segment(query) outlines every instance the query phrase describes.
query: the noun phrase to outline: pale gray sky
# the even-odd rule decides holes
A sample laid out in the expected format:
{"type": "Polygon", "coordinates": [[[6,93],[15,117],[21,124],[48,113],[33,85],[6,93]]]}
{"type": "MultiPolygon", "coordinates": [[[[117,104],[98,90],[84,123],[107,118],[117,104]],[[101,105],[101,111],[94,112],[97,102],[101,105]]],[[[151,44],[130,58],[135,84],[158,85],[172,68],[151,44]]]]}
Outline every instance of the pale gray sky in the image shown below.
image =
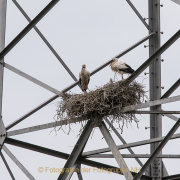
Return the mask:
{"type": "MultiPolygon", "coordinates": [[[[77,78],[82,64],[86,64],[88,70],[91,71],[124,50],[144,37],[148,35],[148,31],[125,0],[62,0],[36,25],[61,57],[77,78]]],[[[13,66],[55,88],[61,90],[73,83],[73,80],[33,29],[5,56],[5,62],[13,66]]],[[[3,105],[3,121],[6,126],[46,100],[54,94],[34,84],[6,69],[5,68],[4,76],[3,105]]],[[[80,126],[77,124],[72,126],[72,132],[68,135],[61,131],[56,134],[50,129],[25,134],[12,137],[13,138],[41,146],[67,153],[71,152],[77,140],[77,136],[80,126]]],[[[9,149],[36,179],[56,179],[60,174],[47,172],[39,173],[38,167],[63,168],[65,160],[49,156],[9,145],[6,145],[9,149]]],[[[177,40],[161,57],[166,60],[162,64],[162,84],[165,88],[161,91],[163,95],[180,76],[179,66],[180,50],[179,52],[180,40],[177,40]]],[[[175,33],[179,30],[180,20],[180,6],[169,0],[163,0],[160,2],[164,5],[161,9],[161,29],[164,33],[162,36],[162,45],[175,33]]],[[[22,14],[15,6],[12,1],[8,0],[7,9],[6,45],[13,40],[16,36],[28,23],[22,14]]],[[[56,112],[56,104],[57,100],[43,108],[11,129],[12,130],[53,122],[53,118],[56,112]]],[[[145,130],[145,126],[149,126],[149,116],[145,115],[137,116],[140,121],[138,130],[135,123],[124,129],[123,136],[128,143],[142,140],[149,139],[149,130],[145,130]]],[[[137,69],[144,61],[148,59],[148,49],[143,47],[149,43],[147,41],[121,58],[120,60],[127,62],[132,68],[137,69]]],[[[47,0],[18,0],[18,2],[30,17],[32,19],[51,1],[47,0]]],[[[115,77],[108,66],[101,71],[91,77],[89,88],[93,89],[108,82],[110,77],[115,77]]],[[[85,147],[85,151],[108,147],[97,128],[85,147]]],[[[102,179],[107,180],[111,178],[116,179],[124,179],[124,177],[116,174],[93,173],[91,167],[91,173],[83,173],[83,178],[88,180],[95,179],[102,179]]],[[[179,154],[180,140],[170,140],[163,150],[163,154],[179,154]]],[[[169,174],[178,174],[180,161],[173,159],[165,159],[164,161],[169,174]]],[[[28,179],[23,173],[5,153],[3,153],[16,179],[28,179]]],[[[148,17],[148,1],[136,0],[131,0],[143,17],[148,17]]],[[[166,135],[175,122],[163,116],[163,135],[166,135]]],[[[3,180],[11,179],[2,161],[0,161],[0,173],[3,180]]],[[[149,145],[132,148],[137,154],[149,154],[149,145]]],[[[163,105],[163,109],[168,110],[179,110],[180,102],[163,105]]],[[[137,79],[139,83],[145,78],[143,82],[146,86],[146,90],[149,91],[148,76],[143,73],[137,79]]],[[[111,165],[118,166],[114,159],[92,159],[111,165]]],[[[134,167],[140,167],[134,159],[125,159],[129,168],[134,167]]],[[[113,132],[112,135],[118,145],[122,144],[113,132]]],[[[81,92],[79,88],[75,87],[71,91],[77,94],[81,92]]],[[[171,95],[174,96],[179,95],[179,88],[171,95]]],[[[78,180],[77,175],[73,174],[72,180],[78,180]]],[[[120,153],[130,153],[126,150],[121,150],[120,153]]],[[[141,159],[144,164],[147,159],[141,159]]],[[[144,72],[148,72],[147,68],[144,72]]]]}

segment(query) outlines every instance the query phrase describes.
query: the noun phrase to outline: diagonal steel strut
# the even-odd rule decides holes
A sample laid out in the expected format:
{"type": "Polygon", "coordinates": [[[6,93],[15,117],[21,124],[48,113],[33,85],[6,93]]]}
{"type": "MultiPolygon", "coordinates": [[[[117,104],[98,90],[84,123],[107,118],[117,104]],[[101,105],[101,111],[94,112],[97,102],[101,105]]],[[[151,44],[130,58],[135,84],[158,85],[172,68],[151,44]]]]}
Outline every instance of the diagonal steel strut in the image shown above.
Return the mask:
{"type": "Polygon", "coordinates": [[[19,34],[3,49],[3,50],[0,54],[0,61],[16,44],[34,27],[50,10],[61,0],[53,0],[36,16],[19,34]]]}
{"type": "Polygon", "coordinates": [[[5,152],[14,162],[23,172],[30,180],[35,180],[35,179],[28,171],[18,160],[9,150],[4,144],[3,149],[5,152]]]}
{"type": "MultiPolygon", "coordinates": [[[[92,122],[93,121],[89,120],[86,125],[75,146],[66,163],[64,167],[64,169],[69,169],[73,168],[73,167],[75,164],[79,156],[81,156],[83,150],[89,137],[92,130],[93,129],[92,122]]],[[[59,175],[58,180],[66,180],[68,176],[69,173],[71,173],[71,172],[67,173],[65,172],[59,175]]]]}
{"type": "Polygon", "coordinates": [[[42,82],[35,78],[34,78],[31,76],[23,72],[18,69],[17,69],[14,67],[6,63],[2,63],[4,64],[4,68],[5,67],[11,71],[23,77],[36,84],[42,87],[47,90],[56,94],[60,94],[61,92],[54,88],[53,88],[50,86],[42,82]]]}
{"type": "Polygon", "coordinates": [[[114,157],[120,168],[120,169],[124,175],[126,179],[127,180],[132,180],[133,178],[133,177],[127,165],[118,149],[113,139],[106,126],[104,122],[102,122],[102,124],[99,128],[108,145],[111,150],[114,157]]]}
{"type": "Polygon", "coordinates": [[[5,157],[3,155],[1,151],[0,154],[0,155],[9,173],[12,179],[13,180],[15,180],[14,175],[13,175],[11,170],[7,162],[6,161],[5,157]]]}
{"type": "Polygon", "coordinates": [[[146,162],[143,167],[142,167],[140,172],[135,176],[134,180],[139,180],[139,179],[143,174],[145,171],[156,157],[161,151],[166,144],[170,139],[178,128],[179,128],[180,124],[180,117],[179,119],[172,128],[169,132],[165,137],[163,140],[156,149],[150,157],[146,162]]]}
{"type": "MultiPolygon", "coordinates": [[[[44,42],[49,48],[59,61],[66,70],[74,80],[75,81],[77,81],[77,78],[75,76],[64,62],[55,50],[51,45],[40,31],[35,25],[34,28],[35,30],[42,39],[44,42]]],[[[19,4],[16,0],[12,0],[17,7],[24,16],[29,22],[30,24],[31,20],[29,17],[19,4]]]]}
{"type": "MultiPolygon", "coordinates": [[[[118,132],[110,121],[106,118],[105,119],[105,120],[107,123],[118,137],[122,142],[123,144],[127,144],[125,140],[123,138],[118,132]]],[[[143,164],[136,156],[135,159],[139,164],[142,168],[143,164]]],[[[135,154],[131,148],[127,148],[128,150],[131,154],[135,154]]]]}
{"type": "Polygon", "coordinates": [[[149,26],[141,15],[135,7],[130,0],[126,0],[128,4],[129,4],[136,14],[140,19],[144,25],[145,25],[148,30],[149,30],[149,26]]]}

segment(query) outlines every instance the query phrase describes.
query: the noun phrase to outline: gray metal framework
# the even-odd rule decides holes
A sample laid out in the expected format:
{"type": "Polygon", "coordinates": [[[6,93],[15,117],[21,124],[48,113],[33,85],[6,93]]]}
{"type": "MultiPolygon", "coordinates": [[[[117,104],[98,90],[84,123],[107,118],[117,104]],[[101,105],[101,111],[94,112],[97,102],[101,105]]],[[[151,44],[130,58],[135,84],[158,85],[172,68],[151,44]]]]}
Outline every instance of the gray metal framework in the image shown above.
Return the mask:
{"type": "MultiPolygon", "coordinates": [[[[4,144],[8,144],[52,156],[67,160],[64,168],[81,168],[81,164],[84,164],[88,166],[107,169],[109,171],[114,169],[113,173],[116,173],[124,176],[126,180],[151,179],[151,180],[174,179],[180,178],[180,174],[169,176],[165,166],[161,158],[180,158],[180,155],[166,154],[162,154],[161,152],[166,143],[171,139],[180,138],[180,133],[174,134],[180,124],[180,119],[172,114],[180,114],[180,111],[166,111],[162,110],[161,105],[167,103],[178,101],[180,100],[180,95],[173,97],[168,97],[180,86],[180,80],[179,78],[166,93],[161,97],[161,54],[169,48],[180,36],[180,30],[177,31],[165,44],[161,46],[160,19],[160,0],[148,0],[149,14],[149,25],[135,7],[130,0],[126,0],[127,2],[148,30],[149,34],[122,52],[112,58],[90,73],[91,76],[95,74],[111,63],[114,57],[120,58],[147,40],[149,40],[149,57],[126,81],[127,85],[134,80],[149,66],[150,101],[143,103],[122,108],[122,112],[127,113],[132,111],[137,114],[150,114],[150,139],[131,143],[127,143],[105,116],[104,119],[99,119],[99,128],[105,139],[109,147],[109,148],[98,149],[87,152],[83,152],[84,148],[93,128],[94,119],[90,119],[83,117],[76,118],[76,123],[86,119],[87,123],[74,148],[71,154],[68,154],[17,140],[9,138],[9,137],[54,127],[70,124],[75,121],[72,119],[65,119],[55,123],[55,122],[9,131],[12,128],[54,100],[58,98],[60,94],[68,91],[79,84],[78,80],[55,50],[36,26],[36,25],[60,0],[52,0],[32,21],[20,5],[16,0],[12,0],[17,7],[29,23],[5,48],[6,7],[7,5],[7,0],[1,0],[0,3],[0,82],[0,151],[3,150],[15,163],[24,173],[29,179],[35,179],[31,174],[8,149],[4,144]],[[67,87],[60,91],[50,86],[23,72],[4,62],[4,58],[9,52],[33,27],[38,34],[75,82],[67,87]],[[49,99],[25,114],[21,117],[5,127],[4,126],[2,118],[2,105],[3,77],[4,67],[13,72],[40,86],[49,91],[54,93],[55,95],[49,99]],[[176,123],[165,137],[162,137],[162,115],[166,116],[175,121],[176,123]],[[129,171],[124,158],[134,158],[142,168],[139,173],[129,171]],[[115,158],[119,167],[115,167],[105,164],[90,160],[88,158],[115,158]],[[150,143],[150,154],[135,154],[131,148],[138,146],[145,145],[150,143]],[[107,123],[122,142],[124,145],[116,145],[111,135],[106,126],[105,122],[107,123]],[[127,148],[131,154],[121,154],[118,150],[127,148]],[[147,162],[144,165],[138,158],[148,158],[147,162]],[[147,108],[148,106],[150,111],[137,110],[140,109],[147,108]],[[112,151],[112,154],[101,154],[112,151]],[[145,171],[146,175],[142,175],[145,171]]],[[[59,180],[71,179],[73,172],[65,172],[58,177],[59,180]]],[[[1,157],[12,179],[16,179],[15,178],[10,169],[1,151],[0,153],[1,157]]],[[[79,180],[83,179],[81,172],[76,172],[79,180]]],[[[174,2],[179,3],[179,0],[173,0],[174,2]]]]}

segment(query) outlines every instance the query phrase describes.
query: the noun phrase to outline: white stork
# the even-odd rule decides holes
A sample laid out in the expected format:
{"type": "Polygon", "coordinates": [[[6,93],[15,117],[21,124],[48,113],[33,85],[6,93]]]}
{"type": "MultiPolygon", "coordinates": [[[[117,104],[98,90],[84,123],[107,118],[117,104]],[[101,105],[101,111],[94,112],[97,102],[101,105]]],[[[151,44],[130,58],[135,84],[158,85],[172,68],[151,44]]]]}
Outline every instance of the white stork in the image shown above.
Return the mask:
{"type": "Polygon", "coordinates": [[[120,74],[121,74],[122,78],[123,81],[123,74],[132,74],[134,71],[131,67],[124,62],[118,62],[118,59],[117,58],[113,58],[113,60],[110,65],[112,70],[112,71],[117,72],[120,74]]]}
{"type": "Polygon", "coordinates": [[[85,91],[88,89],[88,85],[90,80],[90,75],[89,71],[86,70],[86,65],[84,64],[83,63],[82,68],[79,74],[79,81],[83,92],[87,92],[85,91]]]}

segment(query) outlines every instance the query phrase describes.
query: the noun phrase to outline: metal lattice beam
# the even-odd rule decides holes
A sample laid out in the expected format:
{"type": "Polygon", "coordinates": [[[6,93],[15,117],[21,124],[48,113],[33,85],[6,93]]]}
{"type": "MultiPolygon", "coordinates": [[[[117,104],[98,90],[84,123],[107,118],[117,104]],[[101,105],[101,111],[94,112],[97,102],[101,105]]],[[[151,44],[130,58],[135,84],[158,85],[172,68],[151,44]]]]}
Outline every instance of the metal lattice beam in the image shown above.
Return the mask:
{"type": "MultiPolygon", "coordinates": [[[[123,145],[118,145],[117,147],[119,150],[122,149],[133,147],[144,145],[157,142],[161,142],[164,138],[165,137],[159,137],[157,138],[152,138],[147,140],[139,141],[131,143],[130,143],[123,145]]],[[[88,156],[101,153],[109,152],[111,151],[110,148],[104,148],[100,149],[89,151],[83,153],[83,156],[88,156]]],[[[178,133],[174,135],[170,138],[173,139],[180,138],[180,133],[178,133]]]]}
{"type": "Polygon", "coordinates": [[[6,160],[3,155],[1,151],[0,153],[1,157],[10,175],[12,179],[13,180],[15,180],[14,176],[7,162],[6,161],[6,160]]]}
{"type": "Polygon", "coordinates": [[[126,179],[127,180],[132,180],[133,178],[133,177],[127,165],[118,149],[113,139],[106,126],[104,122],[102,122],[102,125],[98,128],[101,130],[101,134],[102,132],[104,139],[105,137],[106,142],[111,150],[115,159],[118,164],[120,168],[121,169],[125,171],[122,171],[126,179]]]}
{"type": "MultiPolygon", "coordinates": [[[[69,156],[69,154],[64,153],[50,149],[43,147],[35,145],[25,142],[24,142],[17,140],[9,138],[6,138],[5,143],[19,147],[23,148],[37,152],[52,156],[67,160],[69,156]]],[[[116,167],[109,165],[94,161],[89,160],[82,157],[81,158],[77,158],[79,159],[75,162],[77,163],[86,165],[92,167],[96,167],[100,169],[103,168],[108,169],[106,170],[110,171],[114,169],[115,171],[111,171],[113,172],[111,173],[122,174],[122,172],[118,170],[117,172],[116,169],[120,169],[117,167],[116,167]]],[[[147,179],[145,180],[152,179],[148,176],[142,175],[144,176],[141,177],[147,179]]],[[[134,176],[138,173],[132,172],[131,172],[133,176],[134,176]]]]}
{"type": "Polygon", "coordinates": [[[12,66],[6,63],[2,63],[4,64],[4,68],[5,67],[11,71],[19,75],[32,82],[40,86],[49,91],[58,95],[61,93],[61,92],[57,90],[54,88],[53,88],[46,84],[27,74],[12,66]]]}
{"type": "MultiPolygon", "coordinates": [[[[4,49],[5,45],[5,37],[6,21],[6,14],[7,4],[7,0],[1,0],[0,3],[0,52],[4,49]]],[[[0,116],[2,116],[2,102],[3,86],[3,80],[4,68],[2,64],[0,64],[0,116]]],[[[4,62],[4,58],[3,57],[1,61],[4,62]]]]}
{"type": "Polygon", "coordinates": [[[1,51],[0,55],[0,59],[2,59],[17,43],[32,29],[46,14],[61,0],[53,0],[36,16],[19,34],[5,47],[6,48],[2,50],[4,51],[1,51]]]}
{"type": "Polygon", "coordinates": [[[180,94],[179,96],[169,97],[171,98],[166,98],[158,100],[151,101],[135,105],[128,106],[121,109],[120,111],[123,112],[133,111],[139,109],[145,108],[158,105],[172,102],[179,101],[180,99],[180,94]]]}
{"type": "Polygon", "coordinates": [[[162,46],[148,59],[133,73],[130,77],[125,80],[129,83],[130,83],[138,77],[152,62],[157,58],[172,45],[180,36],[180,30],[178,30],[166,43],[162,46]]]}
{"type": "MultiPolygon", "coordinates": [[[[122,154],[122,157],[125,158],[150,158],[151,154],[122,154]]],[[[114,158],[113,154],[99,154],[95,155],[93,155],[86,157],[89,158],[114,158]]],[[[178,158],[179,160],[180,156],[180,155],[168,154],[164,154],[162,155],[158,155],[157,158],[169,158],[167,159],[173,158],[171,159],[178,158]]]]}
{"type": "Polygon", "coordinates": [[[131,7],[139,18],[146,27],[149,31],[149,26],[141,15],[135,7],[130,0],[126,0],[127,2],[131,7]]]}
{"type": "MultiPolygon", "coordinates": [[[[68,159],[64,167],[64,169],[70,168],[74,168],[73,167],[75,164],[78,158],[79,157],[80,157],[85,146],[88,139],[93,128],[92,123],[93,122],[89,120],[86,125],[76,144],[72,151],[72,152],[68,158],[68,159]]],[[[58,178],[58,180],[66,180],[68,176],[69,173],[63,172],[65,173],[60,174],[58,178]]]]}
{"type": "Polygon", "coordinates": [[[165,114],[163,115],[172,114],[180,114],[180,111],[167,111],[161,110],[159,111],[133,111],[134,114],[165,114]]]}
{"type": "Polygon", "coordinates": [[[83,116],[81,117],[75,118],[64,120],[62,120],[50,123],[39,125],[26,128],[16,130],[10,131],[7,132],[7,137],[13,136],[26,133],[37,131],[50,128],[56,127],[69,124],[79,122],[84,121],[85,117],[84,119],[83,116]]]}
{"type": "Polygon", "coordinates": [[[18,160],[9,150],[4,144],[3,149],[5,152],[13,161],[22,171],[30,180],[35,180],[35,179],[29,172],[18,160]]]}
{"type": "Polygon", "coordinates": [[[78,163],[77,167],[79,170],[77,173],[78,178],[79,180],[83,180],[82,174],[80,170],[81,170],[81,165],[79,164],[78,163]]]}
{"type": "Polygon", "coordinates": [[[163,180],[167,179],[168,180],[174,179],[172,180],[179,180],[180,178],[180,174],[176,174],[176,175],[167,176],[162,178],[163,180]]]}
{"type": "MultiPolygon", "coordinates": [[[[34,28],[37,33],[41,38],[44,42],[49,48],[55,56],[66,70],[70,75],[73,79],[75,81],[77,81],[77,78],[75,76],[65,63],[55,50],[51,45],[40,31],[35,25],[34,28]]],[[[31,20],[24,10],[23,9],[16,0],[12,0],[17,7],[24,16],[28,21],[30,24],[31,20]]],[[[79,84],[78,84],[80,88],[81,88],[79,84]]]]}
{"type": "MultiPolygon", "coordinates": [[[[113,125],[114,124],[110,123],[110,122],[106,117],[105,120],[107,123],[118,137],[122,142],[123,144],[127,144],[123,137],[121,136],[113,125]]],[[[135,159],[139,164],[142,168],[143,164],[136,156],[135,159]]],[[[131,154],[135,154],[131,148],[127,148],[127,149],[131,154]]]]}
{"type": "Polygon", "coordinates": [[[172,128],[169,132],[165,137],[163,140],[156,149],[151,156],[144,165],[141,169],[140,173],[139,171],[138,173],[135,177],[134,180],[139,180],[139,179],[143,174],[148,167],[157,156],[161,151],[166,144],[170,139],[178,128],[179,128],[180,124],[180,119],[179,119],[172,128]]]}
{"type": "Polygon", "coordinates": [[[180,77],[168,90],[166,93],[165,92],[163,96],[161,96],[161,99],[169,97],[180,85],[180,77]]]}
{"type": "MultiPolygon", "coordinates": [[[[124,112],[135,110],[147,107],[151,107],[151,111],[144,111],[144,112],[151,114],[151,117],[162,117],[158,114],[176,113],[180,113],[177,111],[163,111],[159,108],[161,104],[180,100],[180,96],[173,97],[165,99],[165,96],[169,96],[180,84],[180,78],[175,84],[159,101],[160,96],[159,94],[160,90],[154,89],[154,83],[160,88],[160,70],[161,72],[160,63],[160,55],[176,41],[180,36],[180,30],[173,36],[160,48],[160,27],[159,6],[160,0],[149,0],[149,10],[154,10],[153,11],[149,13],[150,27],[145,21],[130,0],[126,0],[137,15],[149,31],[150,34],[135,44],[116,56],[115,57],[119,58],[133,49],[148,39],[150,39],[150,50],[150,58],[141,65],[127,80],[127,85],[131,82],[139,75],[150,65],[150,71],[152,70],[154,74],[150,74],[150,94],[151,93],[155,94],[155,96],[150,96],[150,102],[144,103],[134,106],[126,107],[121,110],[124,112]],[[155,63],[155,59],[159,61],[155,63]]],[[[29,22],[29,23],[16,37],[2,52],[1,45],[0,43],[0,60],[2,60],[0,64],[0,90],[2,90],[3,64],[3,57],[26,35],[33,27],[42,39],[64,67],[74,80],[75,82],[66,88],[61,92],[47,85],[7,64],[6,65],[13,71],[52,92],[57,94],[21,117],[6,127],[5,131],[8,130],[48,104],[59,97],[58,94],[66,92],[77,85],[79,85],[79,82],[71,71],[43,35],[35,25],[42,19],[59,0],[52,0],[32,21],[21,7],[16,0],[12,0],[21,12],[29,22]]],[[[90,127],[84,130],[71,155],[51,150],[15,140],[4,138],[6,143],[12,144],[17,146],[51,155],[69,160],[66,163],[65,167],[70,167],[79,165],[81,163],[95,167],[103,167],[110,168],[111,166],[100,163],[87,160],[80,156],[89,136],[89,132],[92,127],[90,127]]],[[[142,175],[143,172],[153,160],[155,158],[164,156],[158,154],[167,142],[169,139],[180,138],[180,133],[173,136],[173,134],[180,124],[180,118],[178,121],[176,117],[170,114],[165,116],[167,116],[173,119],[177,121],[177,122],[165,138],[164,137],[152,138],[152,132],[151,135],[152,139],[128,144],[124,141],[124,145],[116,146],[104,123],[100,128],[103,134],[119,165],[124,161],[120,157],[118,149],[128,148],[146,144],[163,141],[161,143],[150,157],[149,159],[143,167],[140,173],[136,174],[135,180],[142,175]]],[[[8,132],[7,135],[10,136],[31,132],[57,126],[57,124],[62,125],[66,123],[71,123],[71,120],[66,120],[55,123],[49,123],[8,132]]],[[[14,162],[16,162],[23,171],[30,179],[34,179],[30,173],[26,170],[4,145],[5,152],[10,155],[14,162]]],[[[111,59],[90,73],[92,75],[99,71],[112,62],[112,58],[111,59]]],[[[59,179],[71,179],[72,173],[67,175],[65,172],[59,179]]],[[[96,153],[102,151],[108,152],[107,148],[99,150],[91,151],[96,153]]],[[[137,158],[133,151],[129,151],[133,154],[125,156],[128,157],[133,157],[137,158]]],[[[132,179],[132,176],[126,174],[126,179],[132,179]]],[[[163,126],[161,126],[157,133],[154,129],[155,135],[157,135],[163,126]]],[[[137,111],[134,113],[144,113],[141,111],[137,111]]],[[[0,124],[0,133],[3,127],[0,124]]],[[[151,179],[147,176],[142,176],[144,178],[151,179]]],[[[0,31],[0,42],[2,35],[0,31]]],[[[154,121],[158,119],[160,123],[160,118],[154,119],[154,121]]],[[[1,18],[0,19],[0,25],[2,25],[1,18]]],[[[2,93],[0,96],[2,102],[2,93]]],[[[82,119],[77,120],[82,122],[82,119]]],[[[88,121],[88,124],[92,121],[88,121]]],[[[88,152],[82,154],[88,154],[88,152]]],[[[104,156],[103,154],[98,156],[104,156]]],[[[150,145],[155,147],[154,145],[150,145]]]]}

